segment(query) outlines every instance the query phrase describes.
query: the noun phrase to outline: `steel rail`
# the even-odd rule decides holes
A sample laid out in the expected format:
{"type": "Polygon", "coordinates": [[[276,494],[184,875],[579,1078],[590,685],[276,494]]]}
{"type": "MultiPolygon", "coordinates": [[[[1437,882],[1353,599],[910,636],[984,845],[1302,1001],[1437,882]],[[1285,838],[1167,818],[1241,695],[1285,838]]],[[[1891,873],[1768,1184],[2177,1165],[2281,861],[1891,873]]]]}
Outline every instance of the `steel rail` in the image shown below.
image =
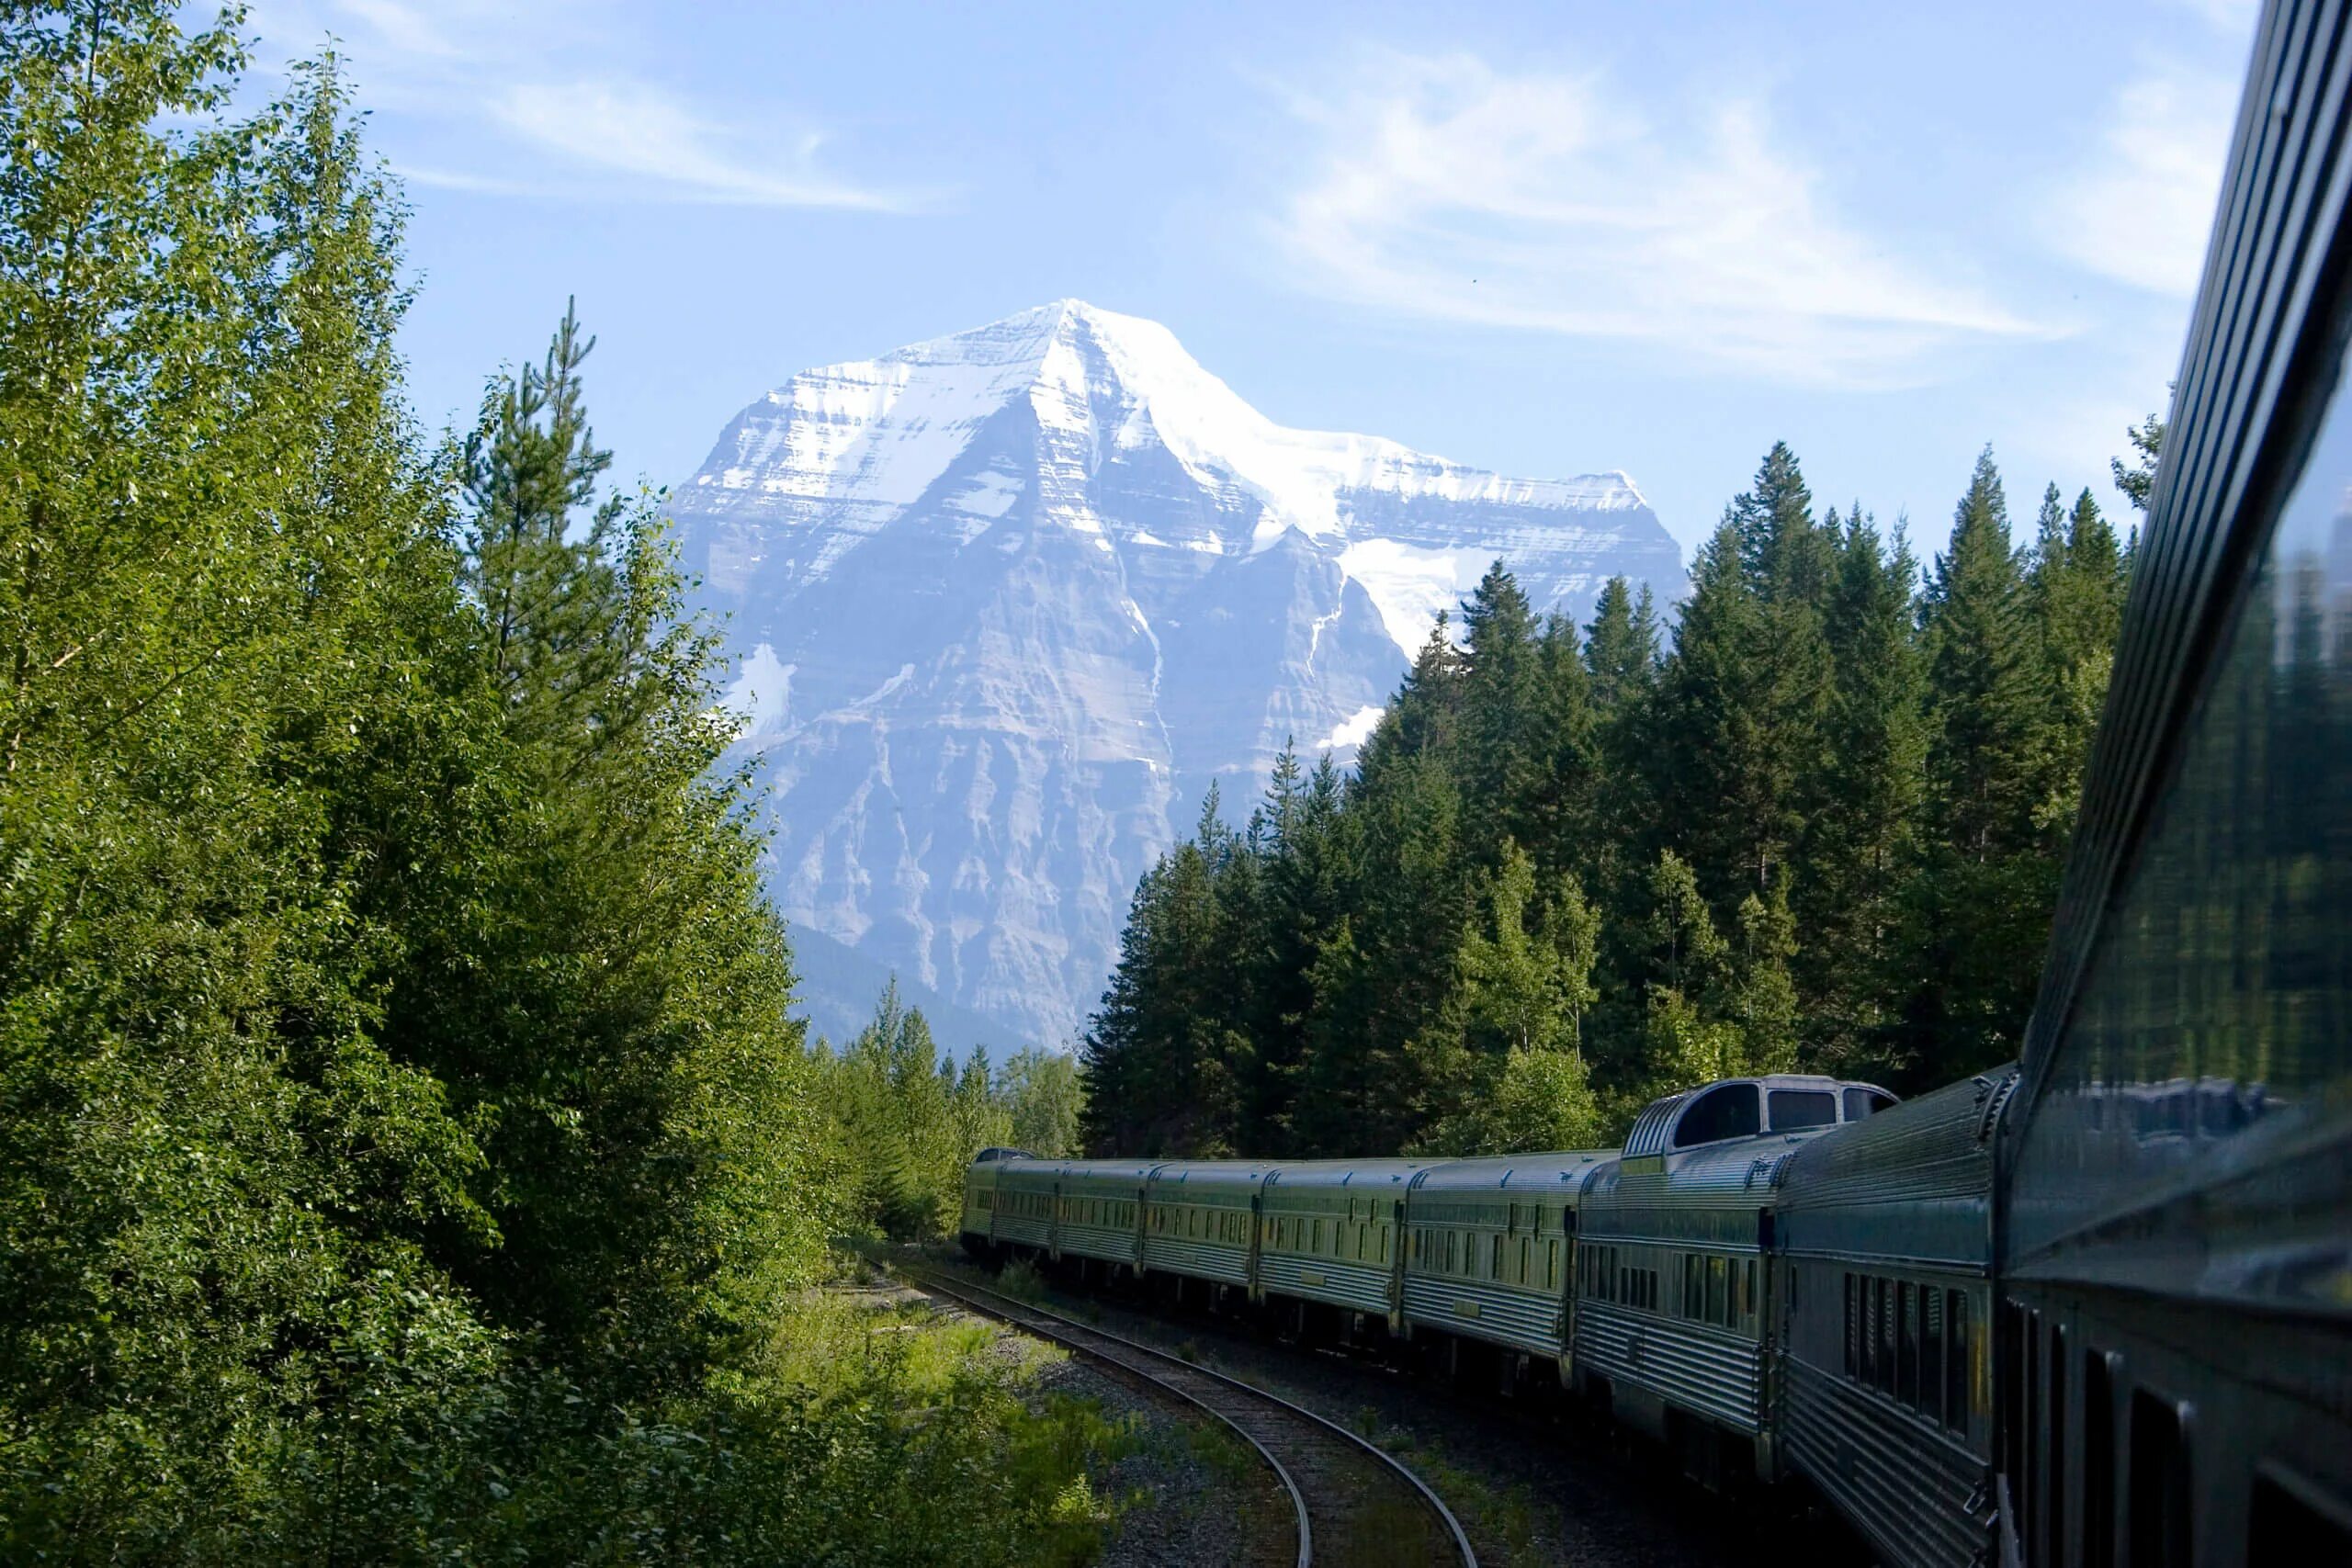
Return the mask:
{"type": "Polygon", "coordinates": [[[1477,1568],[1476,1555],[1461,1524],[1434,1491],[1411,1469],[1374,1442],[1316,1412],[1243,1380],[1167,1351],[958,1278],[943,1276],[928,1268],[904,1270],[918,1286],[1053,1342],[1088,1359],[1116,1367],[1216,1417],[1250,1443],[1274,1472],[1292,1498],[1298,1522],[1297,1568],[1310,1568],[1315,1560],[1309,1505],[1305,1492],[1268,1445],[1221,1409],[1171,1380],[1088,1341],[1104,1342],[1152,1362],[1180,1369],[1186,1377],[1204,1378],[1340,1439],[1350,1450],[1370,1458],[1385,1472],[1406,1483],[1416,1500],[1432,1515],[1449,1539],[1460,1568],[1477,1568]]]}

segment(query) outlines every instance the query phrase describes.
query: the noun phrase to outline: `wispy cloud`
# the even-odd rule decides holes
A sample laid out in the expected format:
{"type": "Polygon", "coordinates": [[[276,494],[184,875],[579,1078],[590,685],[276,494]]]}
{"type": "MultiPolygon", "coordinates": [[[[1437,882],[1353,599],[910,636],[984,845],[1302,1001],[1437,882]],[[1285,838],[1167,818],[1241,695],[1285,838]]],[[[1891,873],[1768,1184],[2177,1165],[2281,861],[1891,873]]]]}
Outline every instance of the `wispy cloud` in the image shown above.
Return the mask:
{"type": "Polygon", "coordinates": [[[1342,93],[1293,97],[1291,107],[1314,134],[1311,160],[1275,220],[1278,242],[1313,287],[1419,316],[1659,344],[1679,354],[1782,379],[1835,385],[1910,379],[1931,352],[1955,342],[2047,334],[1966,282],[1942,277],[1837,211],[1817,171],[1784,143],[1762,102],[1733,99],[1690,116],[1655,120],[1597,75],[1507,73],[1466,54],[1430,58],[1373,56],[1342,93]]]}
{"type": "Polygon", "coordinates": [[[255,22],[273,47],[305,52],[332,31],[375,105],[389,111],[401,129],[387,138],[401,173],[414,184],[448,189],[586,201],[633,200],[897,211],[925,204],[925,197],[827,166],[820,127],[788,121],[789,111],[769,102],[731,118],[723,109],[689,110],[676,95],[634,68],[629,17],[593,0],[257,0],[255,22]]]}
{"type": "Polygon", "coordinates": [[[805,130],[760,149],[751,139],[693,115],[660,91],[641,84],[604,80],[528,84],[512,87],[493,99],[492,112],[499,122],[528,141],[574,162],[645,182],[650,192],[673,199],[752,205],[900,210],[912,204],[909,196],[862,187],[823,175],[815,166],[821,137],[805,130]]]}
{"type": "Polygon", "coordinates": [[[2098,142],[2053,194],[2043,214],[2049,242],[2061,255],[2096,273],[2152,292],[2185,298],[2195,292],[2217,201],[2239,87],[2239,71],[2174,66],[2148,70],[2119,89],[2109,104],[2098,142]]]}

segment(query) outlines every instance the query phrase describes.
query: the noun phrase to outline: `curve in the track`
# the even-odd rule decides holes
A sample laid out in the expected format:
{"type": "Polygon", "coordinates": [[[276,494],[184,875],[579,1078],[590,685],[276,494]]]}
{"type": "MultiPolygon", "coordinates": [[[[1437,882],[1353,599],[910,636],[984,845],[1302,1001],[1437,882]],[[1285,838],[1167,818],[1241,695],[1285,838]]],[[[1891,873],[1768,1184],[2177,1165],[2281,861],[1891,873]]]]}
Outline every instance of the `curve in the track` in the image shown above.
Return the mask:
{"type": "Polygon", "coordinates": [[[1421,1478],[1379,1446],[1310,1410],[1257,1386],[1173,1354],[957,1278],[918,1269],[908,1273],[918,1286],[1053,1342],[1091,1359],[1110,1363],[1216,1416],[1249,1442],[1274,1472],[1292,1498],[1298,1523],[1297,1568],[1379,1568],[1454,1562],[1462,1568],[1476,1568],[1476,1554],[1458,1520],[1421,1478]]]}

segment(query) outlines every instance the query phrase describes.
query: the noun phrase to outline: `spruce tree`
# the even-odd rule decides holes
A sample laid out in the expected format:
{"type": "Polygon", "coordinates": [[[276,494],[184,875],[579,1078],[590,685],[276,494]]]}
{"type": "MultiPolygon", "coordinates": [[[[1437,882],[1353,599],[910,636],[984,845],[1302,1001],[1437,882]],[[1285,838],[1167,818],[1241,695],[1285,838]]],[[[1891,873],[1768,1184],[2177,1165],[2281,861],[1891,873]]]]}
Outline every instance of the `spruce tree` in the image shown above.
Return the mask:
{"type": "Polygon", "coordinates": [[[1898,525],[1891,551],[1859,504],[1849,512],[1839,538],[1837,577],[1825,626],[1835,676],[1824,739],[1820,804],[1811,822],[1797,893],[1810,939],[1798,964],[1812,1004],[1812,1039],[1825,1065],[1856,1067],[1884,1062],[1894,1051],[1898,1000],[1911,981],[1897,966],[1903,893],[1917,863],[1926,780],[1925,670],[1917,630],[1917,569],[1898,525]]]}
{"type": "Polygon", "coordinates": [[[1917,1055],[1897,1081],[1937,1081],[1996,1062],[2018,1050],[2055,896],[2057,867],[2039,836],[2036,812],[2045,772],[2039,751],[2047,704],[2038,676],[2041,652],[2010,536],[1999,475],[1989,449],[1981,455],[1928,587],[1926,619],[1931,730],[1928,773],[1935,834],[1914,881],[1904,963],[1919,977],[1909,1005],[1917,1055]]]}

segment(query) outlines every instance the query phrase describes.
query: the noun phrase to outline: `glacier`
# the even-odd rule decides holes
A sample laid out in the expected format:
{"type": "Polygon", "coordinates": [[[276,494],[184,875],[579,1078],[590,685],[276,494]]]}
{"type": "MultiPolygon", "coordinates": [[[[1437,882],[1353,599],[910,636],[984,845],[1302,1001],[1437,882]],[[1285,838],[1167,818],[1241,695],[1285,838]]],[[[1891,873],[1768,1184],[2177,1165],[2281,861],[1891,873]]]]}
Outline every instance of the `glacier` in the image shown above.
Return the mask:
{"type": "MultiPolygon", "coordinates": [[[[731,761],[754,767],[771,894],[787,919],[1001,1027],[989,1044],[1069,1043],[1101,995],[1136,878],[1190,827],[1213,780],[1234,817],[1245,815],[1285,742],[1350,761],[1434,622],[1499,557],[1538,604],[1584,618],[1607,579],[1621,574],[1673,601],[1684,581],[1679,548],[1623,472],[1554,480],[1511,479],[1365,435],[1293,430],[1269,421],[1197,363],[1161,324],[1064,299],[875,359],[806,370],[741,411],[669,504],[700,604],[726,616],[727,704],[745,723],[731,761]]],[[[869,998],[825,998],[833,1018],[864,1012],[869,998]]]]}

